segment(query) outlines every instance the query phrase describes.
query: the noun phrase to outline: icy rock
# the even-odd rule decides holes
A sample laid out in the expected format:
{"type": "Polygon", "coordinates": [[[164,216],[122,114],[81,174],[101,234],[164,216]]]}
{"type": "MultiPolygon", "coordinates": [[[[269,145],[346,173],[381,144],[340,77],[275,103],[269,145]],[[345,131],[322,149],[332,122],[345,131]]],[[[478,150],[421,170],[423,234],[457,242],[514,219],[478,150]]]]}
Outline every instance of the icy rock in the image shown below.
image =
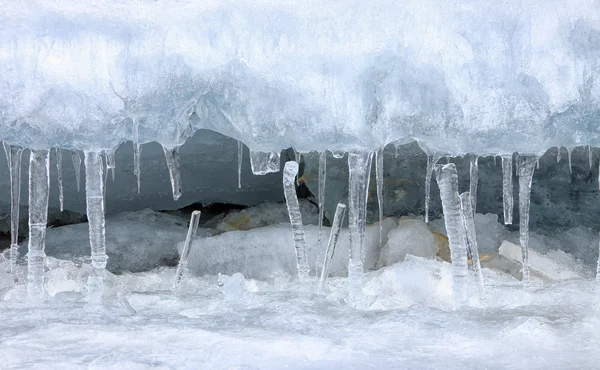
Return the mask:
{"type": "MultiPolygon", "coordinates": [[[[161,265],[176,265],[178,258],[178,253],[175,247],[176,243],[185,240],[187,229],[186,220],[178,217],[150,210],[143,210],[136,212],[122,214],[106,218],[106,239],[107,253],[109,257],[107,268],[110,272],[119,273],[125,271],[139,272],[149,270],[161,265]]],[[[90,253],[89,245],[88,224],[83,223],[47,229],[46,253],[56,258],[67,260],[80,256],[87,257],[90,253]]],[[[199,231],[199,235],[206,235],[208,231],[199,231]]]]}
{"type": "MultiPolygon", "coordinates": [[[[246,230],[273,225],[285,222],[289,222],[289,217],[286,205],[285,203],[272,203],[266,202],[249,208],[237,211],[232,211],[223,216],[218,216],[214,219],[207,222],[205,226],[209,227],[216,223],[215,229],[224,232],[238,230],[246,230]]],[[[318,207],[314,204],[304,199],[299,199],[299,203],[303,224],[318,224],[318,207]]]]}
{"type": "Polygon", "coordinates": [[[219,276],[219,282],[222,286],[221,290],[224,296],[225,300],[230,301],[237,301],[243,299],[245,294],[245,280],[244,276],[240,273],[234,273],[231,277],[222,275],[219,276]]]}
{"type": "MultiPolygon", "coordinates": [[[[188,263],[188,270],[198,275],[232,274],[239,272],[249,279],[269,279],[281,274],[296,275],[296,259],[294,250],[293,239],[289,224],[281,224],[244,231],[233,231],[210,237],[199,238],[194,241],[188,263]]],[[[342,229],[335,255],[332,262],[330,274],[336,276],[347,276],[347,270],[349,247],[349,234],[347,229],[342,229]]],[[[374,268],[380,253],[378,224],[371,224],[366,227],[365,247],[365,270],[374,268]]],[[[306,225],[305,230],[305,235],[308,253],[309,264],[314,274],[316,252],[318,236],[318,225],[306,225]]],[[[388,218],[383,221],[384,238],[390,230],[396,227],[396,220],[388,218]]],[[[324,226],[323,233],[327,236],[330,232],[330,228],[324,226]]],[[[184,243],[178,243],[177,247],[180,251],[184,243]]]]}
{"type": "MultiPolygon", "coordinates": [[[[575,264],[575,261],[565,264],[553,258],[552,255],[546,255],[536,252],[530,248],[529,253],[530,271],[543,279],[555,280],[581,279],[583,275],[572,269],[575,264]]],[[[499,249],[499,255],[512,261],[521,263],[521,250],[520,246],[505,240],[502,243],[499,249]]],[[[566,258],[564,254],[558,254],[557,256],[564,262],[566,258]]]]}
{"type": "Polygon", "coordinates": [[[388,241],[382,249],[378,264],[382,266],[388,266],[403,261],[406,255],[410,255],[427,258],[435,258],[438,251],[438,247],[432,233],[425,222],[419,219],[413,219],[402,217],[399,221],[397,227],[389,232],[387,236],[388,241]]]}

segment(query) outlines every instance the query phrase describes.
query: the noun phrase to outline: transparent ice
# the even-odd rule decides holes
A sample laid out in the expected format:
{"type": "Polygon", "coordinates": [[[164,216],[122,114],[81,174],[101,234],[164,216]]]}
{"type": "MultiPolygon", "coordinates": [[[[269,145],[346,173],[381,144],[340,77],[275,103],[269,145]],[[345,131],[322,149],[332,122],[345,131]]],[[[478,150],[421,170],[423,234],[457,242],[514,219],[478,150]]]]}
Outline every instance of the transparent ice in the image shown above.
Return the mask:
{"type": "Polygon", "coordinates": [[[529,241],[529,222],[530,200],[533,174],[535,169],[535,165],[537,157],[534,155],[521,155],[519,158],[518,168],[519,174],[519,213],[520,223],[519,232],[520,238],[519,238],[522,255],[522,262],[523,282],[528,285],[530,281],[530,272],[528,255],[529,241]]]}
{"type": "Polygon", "coordinates": [[[425,222],[429,224],[429,208],[431,188],[431,178],[433,174],[434,167],[442,156],[439,154],[435,153],[427,156],[427,162],[426,172],[425,187],[425,222]]]}
{"type": "Polygon", "coordinates": [[[465,227],[461,210],[461,204],[458,189],[458,179],[456,167],[453,163],[443,165],[436,165],[437,182],[440,189],[445,225],[448,236],[450,247],[452,266],[452,291],[455,307],[459,308],[467,303],[468,283],[468,270],[467,245],[465,235],[465,227]]]}
{"type": "Polygon", "coordinates": [[[322,238],[322,232],[324,213],[325,198],[326,176],[327,156],[325,151],[319,153],[318,183],[318,200],[319,214],[318,227],[319,227],[317,252],[316,259],[316,275],[319,276],[321,269],[322,260],[321,253],[323,253],[322,238]]]}
{"type": "Polygon", "coordinates": [[[56,159],[57,181],[58,185],[59,199],[60,211],[62,212],[64,208],[64,195],[63,190],[62,167],[62,151],[60,148],[56,148],[55,151],[56,159]]]}
{"type": "Polygon", "coordinates": [[[472,209],[474,214],[476,212],[477,200],[477,193],[479,177],[478,157],[471,154],[470,159],[470,180],[469,193],[471,197],[472,209]]]}
{"type": "Polygon", "coordinates": [[[18,241],[20,213],[20,201],[21,179],[21,161],[23,150],[23,148],[11,145],[5,142],[3,142],[9,168],[10,183],[11,191],[11,234],[10,257],[11,274],[15,283],[17,278],[15,269],[19,254],[18,250],[19,248],[18,241]]]}
{"type": "Polygon", "coordinates": [[[468,191],[460,195],[460,199],[461,211],[466,238],[465,240],[471,255],[472,264],[476,274],[477,287],[478,289],[480,300],[484,301],[486,298],[480,259],[479,250],[477,242],[474,218],[475,213],[472,208],[472,197],[468,191]]]}
{"type": "Polygon", "coordinates": [[[298,173],[298,163],[294,161],[289,161],[285,163],[283,174],[283,181],[284,193],[293,234],[293,238],[297,262],[298,276],[300,283],[305,283],[309,277],[310,268],[308,264],[307,251],[302,218],[296,193],[296,177],[298,173]]]}
{"type": "Polygon", "coordinates": [[[191,250],[192,243],[194,238],[197,233],[201,212],[199,211],[193,211],[189,221],[189,225],[185,241],[176,272],[172,287],[173,292],[177,292],[180,288],[182,279],[187,269],[187,265],[189,257],[191,250]]]}
{"type": "Polygon", "coordinates": [[[49,156],[49,150],[32,150],[30,154],[29,181],[29,226],[28,249],[27,260],[28,258],[28,282],[27,289],[29,300],[33,302],[38,302],[43,300],[45,295],[44,285],[45,251],[45,244],[47,220],[48,209],[49,189],[50,185],[49,170],[50,163],[49,156]]]}
{"type": "Polygon", "coordinates": [[[328,277],[332,261],[334,256],[337,243],[346,212],[346,208],[345,204],[338,203],[334,217],[327,247],[325,253],[323,265],[320,275],[318,290],[318,294],[323,294],[326,287],[328,277]]]}
{"type": "Polygon", "coordinates": [[[383,216],[383,206],[384,202],[383,197],[383,148],[376,151],[375,150],[376,173],[376,184],[378,207],[379,225],[380,231],[379,236],[380,236],[379,240],[380,246],[383,242],[383,222],[382,224],[383,216]]]}
{"type": "Polygon", "coordinates": [[[255,152],[251,150],[250,153],[250,159],[252,171],[254,175],[264,175],[268,173],[279,172],[280,168],[280,152],[271,152],[267,153],[261,152],[255,152]]]}
{"type": "Polygon", "coordinates": [[[165,156],[169,173],[169,175],[172,187],[173,199],[176,201],[181,197],[182,193],[182,188],[180,170],[180,164],[179,145],[172,148],[168,148],[163,145],[163,149],[165,156]]]}
{"type": "Polygon", "coordinates": [[[81,164],[82,162],[81,157],[79,151],[74,150],[70,153],[72,154],[72,159],[74,166],[75,174],[75,178],[77,190],[78,192],[80,191],[81,175],[81,164]]]}
{"type": "Polygon", "coordinates": [[[512,224],[513,212],[514,199],[513,198],[513,158],[511,154],[502,156],[503,194],[504,224],[508,225],[512,224]]]}

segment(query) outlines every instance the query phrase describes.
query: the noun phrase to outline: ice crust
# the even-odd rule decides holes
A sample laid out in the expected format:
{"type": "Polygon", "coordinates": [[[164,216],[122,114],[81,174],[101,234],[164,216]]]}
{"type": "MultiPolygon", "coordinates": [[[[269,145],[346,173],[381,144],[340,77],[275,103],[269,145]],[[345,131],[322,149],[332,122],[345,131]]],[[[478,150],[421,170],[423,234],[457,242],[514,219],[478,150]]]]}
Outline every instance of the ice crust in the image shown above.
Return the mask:
{"type": "Polygon", "coordinates": [[[600,6],[597,1],[471,1],[443,2],[438,0],[370,1],[347,0],[334,3],[300,0],[279,3],[267,0],[249,1],[75,1],[48,2],[11,0],[2,3],[0,26],[0,139],[29,148],[112,149],[137,134],[140,143],[157,141],[168,147],[180,145],[197,130],[205,127],[242,141],[252,150],[270,152],[293,146],[297,151],[324,150],[374,150],[392,142],[419,141],[424,148],[452,154],[473,153],[540,153],[553,146],[600,145],[597,123],[600,116],[600,6]]]}

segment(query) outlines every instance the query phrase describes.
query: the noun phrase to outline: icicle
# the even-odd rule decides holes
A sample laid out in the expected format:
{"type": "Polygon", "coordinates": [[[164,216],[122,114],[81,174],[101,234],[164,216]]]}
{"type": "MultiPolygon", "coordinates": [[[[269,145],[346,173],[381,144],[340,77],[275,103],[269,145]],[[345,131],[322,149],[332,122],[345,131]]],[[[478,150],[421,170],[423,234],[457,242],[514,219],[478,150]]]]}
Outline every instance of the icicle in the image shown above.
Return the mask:
{"type": "Polygon", "coordinates": [[[133,143],[132,141],[133,146],[134,166],[134,174],[137,180],[137,191],[139,195],[141,188],[141,171],[140,167],[141,155],[141,146],[139,143],[139,126],[138,122],[134,119],[133,130],[133,143]]]}
{"type": "Polygon", "coordinates": [[[16,269],[16,265],[19,255],[18,235],[19,231],[20,211],[21,170],[21,161],[23,150],[23,148],[16,146],[11,146],[5,142],[3,144],[9,167],[9,172],[11,188],[11,233],[10,260],[11,274],[15,283],[17,282],[16,269]]]}
{"type": "Polygon", "coordinates": [[[105,215],[106,213],[106,199],[107,199],[106,195],[107,189],[108,169],[108,162],[107,157],[105,152],[104,154],[101,158],[103,162],[102,170],[103,190],[103,209],[105,215]]]}
{"type": "Polygon", "coordinates": [[[268,173],[279,172],[280,168],[280,153],[273,152],[269,153],[259,152],[250,151],[250,157],[251,167],[254,175],[264,175],[268,173]]]}
{"type": "Polygon", "coordinates": [[[102,297],[103,283],[103,272],[106,267],[108,258],[106,254],[105,233],[105,224],[103,196],[103,163],[101,154],[94,152],[85,152],[86,184],[86,199],[89,233],[91,252],[91,260],[93,271],[88,278],[88,300],[92,303],[99,303],[102,297]]]}
{"type": "Polygon", "coordinates": [[[106,156],[107,164],[106,163],[107,169],[111,170],[112,177],[112,181],[116,180],[115,179],[116,162],[115,159],[115,154],[114,150],[109,152],[105,152],[106,156]]]}
{"type": "Polygon", "coordinates": [[[363,270],[365,229],[367,212],[367,204],[372,158],[372,153],[362,152],[348,154],[349,178],[349,206],[350,254],[348,269],[348,274],[350,294],[350,298],[354,299],[362,297],[362,286],[363,270]]]}
{"type": "Polygon", "coordinates": [[[536,161],[536,167],[539,171],[540,165],[540,163],[539,158],[540,160],[539,156],[536,161]]]}
{"type": "Polygon", "coordinates": [[[318,289],[318,294],[323,294],[326,287],[326,282],[329,274],[330,268],[335,252],[335,250],[340,233],[342,224],[345,216],[346,210],[346,204],[338,203],[333,221],[328,243],[323,264],[323,268],[321,271],[319,284],[318,289]]]}
{"type": "Polygon", "coordinates": [[[450,156],[446,156],[446,164],[449,164],[450,162],[450,156]]]}
{"type": "Polygon", "coordinates": [[[241,174],[242,170],[243,150],[243,145],[241,141],[238,141],[238,168],[237,166],[238,174],[238,188],[241,189],[241,174]]]}
{"type": "Polygon", "coordinates": [[[561,148],[559,145],[557,148],[557,163],[559,163],[560,162],[562,157],[561,156],[561,148]]]}
{"type": "Polygon", "coordinates": [[[431,178],[433,173],[434,167],[437,163],[441,157],[439,154],[435,153],[428,156],[426,171],[425,188],[425,222],[429,224],[429,210],[431,182],[431,178]]]}
{"type": "Polygon", "coordinates": [[[32,150],[30,156],[29,181],[29,223],[28,252],[27,256],[28,262],[28,283],[27,290],[30,301],[40,301],[44,299],[44,292],[45,243],[49,192],[49,150],[32,150]]]}
{"type": "MultiPolygon", "coordinates": [[[[301,162],[301,153],[300,153],[294,148],[291,149],[293,150],[295,159],[294,159],[299,165],[301,162]]],[[[297,173],[295,180],[296,186],[299,186],[298,178],[298,174],[297,173]]]]}
{"type": "Polygon", "coordinates": [[[482,275],[480,259],[478,251],[478,246],[476,238],[476,233],[474,219],[474,211],[472,208],[471,204],[473,197],[467,192],[460,195],[461,212],[465,231],[466,242],[471,253],[472,263],[476,273],[477,283],[480,298],[481,302],[485,300],[485,292],[482,275]]]}
{"type": "Polygon", "coordinates": [[[283,177],[283,182],[284,192],[289,216],[293,232],[295,249],[297,261],[298,276],[300,283],[305,283],[308,278],[310,270],[307,259],[307,255],[303,224],[298,201],[296,193],[295,178],[298,172],[299,167],[297,162],[293,161],[289,161],[285,163],[283,177]]]}
{"type": "Polygon", "coordinates": [[[375,152],[376,170],[376,181],[377,191],[378,205],[379,227],[379,244],[381,247],[383,240],[383,203],[383,148],[381,148],[375,152]]]}
{"type": "Polygon", "coordinates": [[[469,191],[471,198],[471,202],[472,206],[471,207],[474,214],[476,211],[477,200],[478,178],[479,171],[478,166],[478,157],[473,154],[470,158],[470,184],[469,191]]]}
{"type": "Polygon", "coordinates": [[[63,192],[62,173],[62,152],[60,148],[55,148],[56,159],[57,179],[58,185],[59,197],[60,211],[63,212],[64,208],[64,196],[63,192]]]}
{"type": "Polygon", "coordinates": [[[503,155],[502,158],[503,187],[503,198],[504,220],[505,225],[508,225],[512,224],[513,210],[513,181],[512,177],[513,173],[513,166],[512,155],[503,155]]]}
{"type": "MultiPolygon", "coordinates": [[[[591,146],[589,144],[588,147],[588,159],[590,171],[592,169],[593,165],[593,151],[591,146]]],[[[539,167],[538,168],[539,170],[539,167]]]]}
{"type": "Polygon", "coordinates": [[[465,305],[467,301],[468,264],[465,234],[460,205],[460,200],[458,192],[458,178],[455,164],[436,165],[437,182],[440,189],[445,225],[447,232],[450,246],[452,267],[452,288],[454,304],[456,308],[465,305]]]}
{"type": "Polygon", "coordinates": [[[326,175],[326,151],[319,153],[319,161],[318,184],[318,205],[319,209],[318,232],[317,252],[316,267],[316,276],[319,276],[319,272],[321,271],[321,252],[323,251],[322,244],[322,230],[324,214],[325,189],[326,175]]]}
{"type": "Polygon", "coordinates": [[[493,158],[494,162],[494,166],[497,166],[497,156],[494,155],[493,158]]]}
{"type": "Polygon", "coordinates": [[[568,157],[569,171],[570,175],[572,172],[572,154],[573,148],[567,148],[568,157]]]}
{"type": "Polygon", "coordinates": [[[520,236],[520,245],[522,254],[523,276],[523,280],[527,285],[530,279],[530,275],[528,257],[529,225],[530,195],[531,195],[532,180],[536,158],[536,156],[527,156],[524,155],[520,156],[518,168],[519,174],[519,206],[520,228],[519,232],[520,236]]]}
{"type": "Polygon", "coordinates": [[[163,145],[163,149],[165,156],[170,178],[172,189],[173,198],[176,202],[182,194],[182,187],[180,173],[180,164],[179,145],[169,149],[163,145]]]}
{"type": "Polygon", "coordinates": [[[172,288],[173,293],[179,290],[183,276],[187,268],[188,259],[190,254],[192,245],[193,239],[197,232],[201,212],[196,210],[192,212],[186,239],[184,243],[174,281],[172,288]]]}
{"type": "Polygon", "coordinates": [[[76,185],[78,193],[80,191],[81,173],[81,161],[82,163],[81,157],[78,151],[73,151],[71,152],[72,156],[72,160],[74,165],[75,171],[76,185]]]}

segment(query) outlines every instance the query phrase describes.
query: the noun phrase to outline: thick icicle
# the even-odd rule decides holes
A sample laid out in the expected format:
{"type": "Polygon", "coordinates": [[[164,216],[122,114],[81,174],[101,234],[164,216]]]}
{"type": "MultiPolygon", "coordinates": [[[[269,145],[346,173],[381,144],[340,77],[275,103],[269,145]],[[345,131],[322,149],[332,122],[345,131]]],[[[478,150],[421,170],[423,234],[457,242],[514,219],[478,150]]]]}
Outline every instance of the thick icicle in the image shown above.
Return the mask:
{"type": "Polygon", "coordinates": [[[141,155],[141,146],[139,143],[139,126],[137,122],[138,121],[134,121],[133,126],[133,143],[132,141],[133,146],[134,174],[137,180],[137,190],[139,195],[141,189],[141,171],[140,167],[141,155]]]}
{"type": "Polygon", "coordinates": [[[243,151],[243,145],[241,141],[238,141],[238,165],[237,169],[238,173],[238,188],[241,189],[241,173],[242,169],[243,151]]]}
{"type": "Polygon", "coordinates": [[[471,201],[473,213],[477,212],[476,211],[477,200],[478,178],[479,173],[478,164],[478,157],[473,154],[470,158],[470,183],[469,192],[471,197],[471,201]]]}
{"type": "Polygon", "coordinates": [[[376,170],[376,179],[377,191],[378,205],[379,227],[379,244],[381,247],[383,240],[383,203],[383,147],[375,152],[376,170]]]}
{"type": "Polygon", "coordinates": [[[57,148],[55,149],[56,159],[57,179],[58,185],[59,197],[60,211],[62,212],[64,209],[64,195],[63,191],[62,172],[62,153],[61,148],[57,148]]]}
{"type": "Polygon", "coordinates": [[[176,202],[182,194],[182,187],[180,173],[180,164],[179,145],[172,148],[168,148],[163,145],[163,149],[165,156],[171,182],[173,198],[176,202]]]}
{"type": "Polygon", "coordinates": [[[353,152],[348,154],[349,178],[349,205],[348,209],[349,215],[350,255],[348,269],[348,274],[350,294],[351,299],[359,298],[363,296],[362,290],[365,231],[367,211],[367,204],[372,158],[372,153],[364,152],[353,152]]]}
{"type": "Polygon", "coordinates": [[[108,258],[106,253],[105,234],[104,198],[103,185],[103,162],[101,154],[96,152],[85,152],[86,184],[86,198],[90,245],[91,249],[91,261],[93,270],[88,279],[88,300],[93,303],[98,303],[101,301],[103,286],[103,273],[107,263],[108,258]]]}
{"type": "Polygon", "coordinates": [[[437,163],[441,157],[439,154],[435,153],[428,156],[426,171],[425,188],[425,222],[429,224],[429,205],[430,201],[431,183],[431,178],[433,173],[434,167],[437,163]]]}
{"type": "Polygon", "coordinates": [[[338,203],[334,217],[332,226],[327,247],[324,258],[323,267],[321,271],[319,284],[318,289],[318,294],[323,294],[328,276],[332,260],[334,256],[337,243],[340,233],[342,224],[345,216],[346,210],[346,204],[338,203]]]}
{"type": "Polygon", "coordinates": [[[503,198],[504,220],[504,224],[508,225],[512,224],[513,212],[513,164],[512,155],[503,155],[502,158],[503,187],[503,198]]]}
{"type": "Polygon", "coordinates": [[[467,252],[463,219],[461,212],[460,201],[458,190],[458,178],[455,164],[436,165],[437,182],[440,189],[445,225],[447,231],[451,253],[452,271],[452,288],[454,304],[456,308],[465,305],[467,300],[468,266],[467,252]]]}
{"type": "Polygon", "coordinates": [[[559,163],[560,162],[562,157],[561,154],[561,148],[559,145],[557,148],[557,163],[559,163]]]}
{"type": "Polygon", "coordinates": [[[568,158],[569,172],[571,175],[572,171],[572,154],[573,148],[567,148],[568,158]]]}
{"type": "Polygon", "coordinates": [[[106,161],[107,161],[106,165],[107,169],[111,170],[112,177],[112,181],[116,180],[115,179],[116,162],[115,159],[115,152],[113,151],[107,151],[106,153],[105,151],[106,157],[106,161]]]}
{"type": "Polygon", "coordinates": [[[250,155],[251,167],[254,175],[264,175],[268,173],[279,172],[280,168],[280,153],[273,152],[267,153],[250,151],[250,155]]]}
{"type": "Polygon", "coordinates": [[[81,174],[81,161],[82,163],[81,157],[78,151],[73,151],[71,152],[72,156],[72,160],[74,165],[76,182],[77,191],[79,192],[80,190],[81,174]]]}
{"type": "Polygon", "coordinates": [[[30,301],[40,301],[44,299],[45,242],[49,193],[49,150],[32,150],[30,156],[29,181],[29,233],[28,252],[27,256],[28,260],[28,283],[27,290],[30,301]]]}
{"type": "Polygon", "coordinates": [[[318,232],[317,252],[316,267],[316,276],[318,276],[321,269],[321,254],[323,250],[322,245],[322,231],[324,212],[325,191],[326,175],[326,151],[319,153],[318,188],[318,205],[319,209],[318,232]]]}
{"type": "Polygon", "coordinates": [[[173,283],[172,290],[173,292],[177,292],[179,290],[183,276],[187,268],[188,259],[191,251],[192,242],[197,232],[201,212],[196,210],[192,212],[192,213],[186,238],[182,251],[180,259],[173,283]]]}
{"type": "Polygon", "coordinates": [[[466,239],[465,240],[471,253],[472,264],[476,273],[478,291],[479,291],[480,300],[485,300],[485,292],[482,275],[480,259],[478,251],[478,246],[476,238],[476,233],[474,219],[474,211],[471,204],[473,197],[467,192],[460,195],[461,210],[464,226],[466,239]]]}
{"type": "Polygon", "coordinates": [[[296,193],[296,189],[295,178],[298,172],[299,167],[297,162],[293,161],[289,161],[285,163],[283,177],[283,182],[284,192],[289,216],[293,232],[296,257],[297,261],[298,277],[300,282],[303,283],[307,281],[310,270],[308,264],[304,230],[298,201],[296,193]]]}
{"type": "Polygon", "coordinates": [[[20,208],[21,172],[21,161],[23,150],[23,148],[16,146],[11,146],[5,142],[3,143],[9,167],[9,171],[11,188],[11,235],[10,258],[11,273],[14,281],[17,282],[16,271],[16,263],[19,256],[18,248],[19,249],[18,241],[19,225],[20,218],[19,214],[20,208]]]}
{"type": "Polygon", "coordinates": [[[519,170],[519,207],[520,227],[519,231],[520,237],[520,244],[522,255],[522,264],[523,280],[527,285],[530,279],[530,275],[528,257],[529,223],[530,198],[531,192],[532,180],[536,158],[536,156],[528,155],[521,155],[519,159],[518,172],[519,170]]]}

